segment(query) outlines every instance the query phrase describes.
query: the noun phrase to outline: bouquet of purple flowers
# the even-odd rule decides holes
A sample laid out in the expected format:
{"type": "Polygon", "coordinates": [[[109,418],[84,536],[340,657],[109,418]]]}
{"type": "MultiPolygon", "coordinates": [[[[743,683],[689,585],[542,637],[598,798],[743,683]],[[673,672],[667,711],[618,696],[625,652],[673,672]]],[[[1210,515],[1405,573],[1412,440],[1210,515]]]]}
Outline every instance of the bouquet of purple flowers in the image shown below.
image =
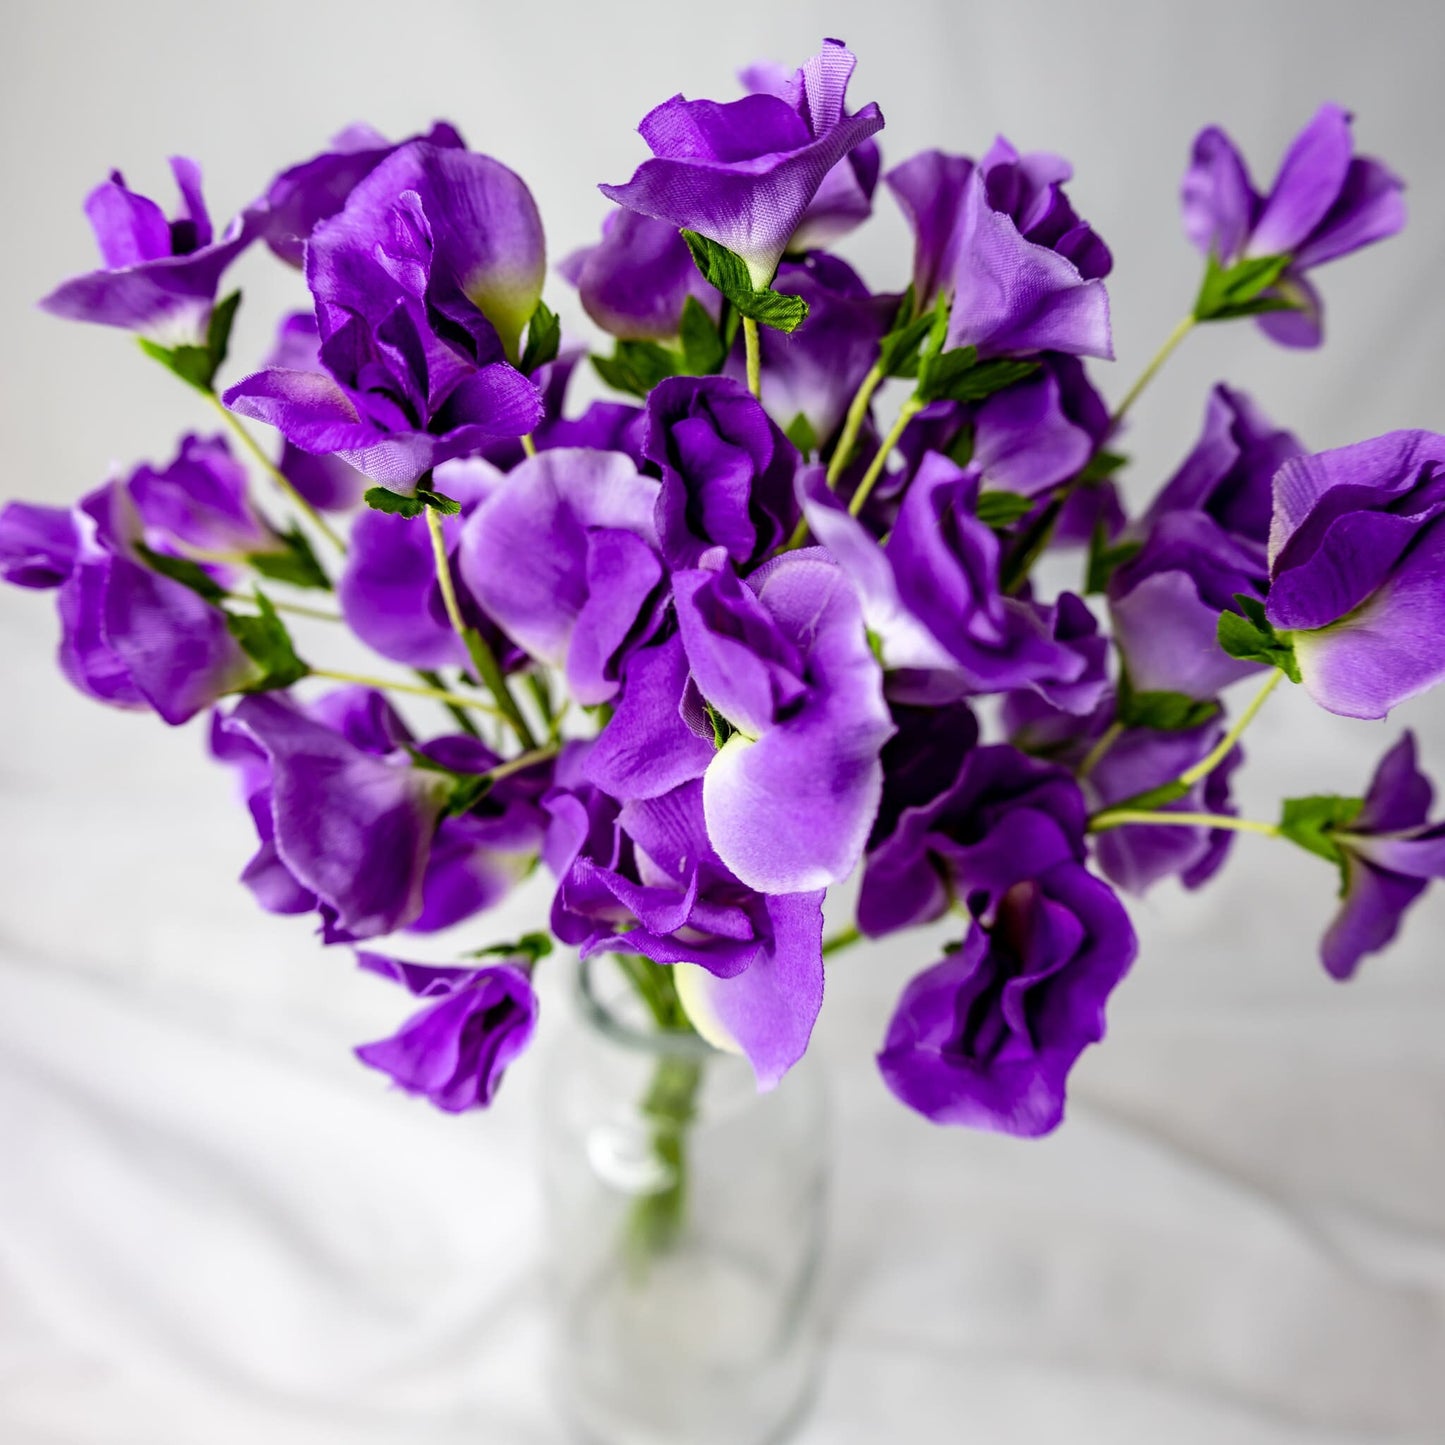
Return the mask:
{"type": "Polygon", "coordinates": [[[1283,346],[1319,344],[1323,309],[1313,270],[1402,228],[1401,181],[1354,149],[1349,114],[1326,104],[1296,138],[1266,194],[1222,130],[1199,135],[1182,186],[1184,230],[1205,258],[1195,305],[1112,413],[1085,366],[1112,357],[1106,244],[1073,207],[1067,161],[997,141],[980,159],[930,150],[881,173],[878,106],[846,107],[854,56],[833,40],[799,69],[749,68],[741,100],[665,100],[639,126],[652,155],[620,186],[600,239],[557,266],[612,347],[586,359],[618,398],[566,407],[579,361],[542,294],[548,275],[542,219],[524,181],[443,124],[397,144],[360,125],[278,176],[218,237],[193,161],[173,160],[181,207],[172,218],[114,173],[85,202],[104,266],[63,284],[42,304],[57,315],[124,328],[216,411],[230,434],[185,436],[174,459],[108,481],[69,510],[12,502],[0,514],[0,572],[14,584],[57,592],[62,672],[87,695],[179,725],[206,712],[212,754],[234,769],[258,839],[241,879],[266,910],[314,916],[321,936],[421,1001],[393,1037],[358,1048],[362,1061],[449,1112],[487,1105],[537,1023],[533,975],[556,940],[583,956],[613,954],[655,1022],[743,1054],[768,1090],[804,1055],[824,994],[825,958],[855,942],[955,916],[959,941],[909,983],[886,1030],[878,1065],[897,1098],[936,1121],[1039,1136],[1063,1118],[1068,1076],[1136,955],[1122,900],[1172,876],[1197,889],[1215,875],[1242,829],[1317,853],[1342,884],[1320,956],[1338,980],[1390,941],[1430,878],[1445,876],[1445,836],[1408,732],[1385,755],[1363,795],[1287,799],[1276,822],[1238,817],[1229,797],[1245,728],[1283,678],[1340,716],[1377,719],[1445,677],[1445,435],[1406,430],[1314,456],[1236,389],[1214,388],[1197,442],[1144,511],[1127,515],[1118,486],[1124,420],[1157,368],[1194,325],[1251,317],[1283,346]],[[221,294],[231,262],[258,243],[303,274],[312,307],[282,319],[265,365],[221,386],[239,293],[221,294]],[[396,957],[393,935],[431,934],[478,918],[541,861],[557,880],[549,929],[439,965],[396,957]],[[869,217],[880,175],[914,231],[912,276],[877,294],[829,247],[869,217]],[[291,616],[330,620],[386,660],[374,677],[331,667],[287,627],[291,616]],[[823,898],[858,873],[854,925],[825,940],[823,898]],[[1049,596],[1036,575],[1041,557],[1073,550],[1079,587],[1049,596]],[[1224,692],[1252,681],[1253,700],[1226,710],[1224,692]]]}

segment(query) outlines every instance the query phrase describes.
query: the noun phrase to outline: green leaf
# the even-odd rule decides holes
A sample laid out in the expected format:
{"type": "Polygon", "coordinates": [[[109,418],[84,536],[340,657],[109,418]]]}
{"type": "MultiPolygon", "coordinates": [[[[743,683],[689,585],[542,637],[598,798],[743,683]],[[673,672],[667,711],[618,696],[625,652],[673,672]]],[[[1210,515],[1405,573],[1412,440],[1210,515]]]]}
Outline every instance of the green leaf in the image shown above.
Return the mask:
{"type": "Polygon", "coordinates": [[[754,287],[745,260],[719,243],[683,227],[680,233],[688,246],[698,270],[736,309],[740,315],[768,327],[786,332],[794,331],[806,318],[809,309],[802,297],[754,287]]]}
{"type": "Polygon", "coordinates": [[[217,604],[226,599],[227,593],[205,569],[192,560],[154,551],[142,543],[135,543],[136,550],[144,562],[153,570],[187,587],[210,603],[217,604]]]}
{"type": "Polygon", "coordinates": [[[613,357],[607,358],[593,355],[591,361],[604,382],[616,389],[644,399],[661,380],[680,374],[681,359],[670,350],[652,341],[619,341],[615,344],[613,357]]]}
{"type": "Polygon", "coordinates": [[[1129,728],[1146,728],[1161,731],[1187,731],[1201,726],[1217,716],[1221,710],[1218,701],[1201,701],[1180,693],[1168,691],[1154,691],[1136,692],[1128,685],[1127,678],[1121,678],[1117,707],[1119,721],[1129,728]]]}
{"type": "Polygon", "coordinates": [[[1280,828],[1281,834],[1299,846],[1343,868],[1344,860],[1342,851],[1332,835],[1336,832],[1348,830],[1363,808],[1363,799],[1331,794],[1284,800],[1280,828]]]}
{"type": "Polygon", "coordinates": [[[1290,256],[1282,255],[1244,259],[1225,269],[1212,253],[1193,310],[1194,319],[1200,322],[1229,319],[1277,310],[1300,309],[1295,301],[1277,292],[1267,295],[1277,284],[1289,264],[1290,256]]]}
{"type": "MultiPolygon", "coordinates": [[[[935,317],[931,311],[897,325],[885,336],[880,344],[879,368],[886,377],[912,377],[917,375],[922,344],[934,325],[935,317]]],[[[911,299],[908,307],[911,312],[911,299]]]]}
{"type": "Polygon", "coordinates": [[[138,338],[138,343],[144,353],[165,366],[186,383],[203,392],[210,393],[214,388],[214,379],[227,355],[230,335],[242,294],[237,290],[214,305],[209,319],[206,339],[203,345],[184,345],[168,348],[146,338],[138,338]]]}
{"type": "Polygon", "coordinates": [[[1101,519],[1096,523],[1091,539],[1086,568],[1085,595],[1095,595],[1105,591],[1114,572],[1135,557],[1142,548],[1142,541],[1128,540],[1110,544],[1106,523],[1101,519]]]}
{"type": "Polygon", "coordinates": [[[415,494],[425,508],[434,510],[445,516],[459,515],[462,505],[458,500],[434,490],[428,486],[418,484],[415,494]]]}
{"type": "Polygon", "coordinates": [[[961,347],[932,356],[925,355],[920,363],[916,395],[924,402],[947,399],[962,403],[980,401],[1032,375],[1040,367],[1037,362],[998,358],[980,362],[974,347],[961,347]]]}
{"type": "Polygon", "coordinates": [[[540,298],[528,324],[526,341],[519,370],[529,376],[538,369],[556,359],[560,348],[561,330],[560,318],[540,298]]]}
{"type": "Polygon", "coordinates": [[[365,492],[363,499],[368,506],[375,510],[392,515],[413,518],[421,515],[425,508],[425,503],[421,498],[402,494],[383,487],[372,487],[365,492]]]}
{"type": "Polygon", "coordinates": [[[1243,661],[1258,662],[1281,669],[1292,682],[1299,683],[1301,678],[1293,646],[1287,636],[1281,636],[1267,620],[1264,605],[1258,598],[1236,593],[1235,600],[1244,615],[1227,610],[1220,615],[1217,635],[1221,647],[1230,656],[1243,661]]]}
{"type": "Polygon", "coordinates": [[[547,932],[530,932],[514,941],[489,945],[464,953],[463,957],[478,959],[493,957],[507,958],[525,956],[534,964],[554,951],[555,946],[552,937],[547,932]]]}
{"type": "Polygon", "coordinates": [[[294,527],[280,537],[285,549],[279,552],[261,552],[248,555],[247,560],[252,567],[263,576],[298,587],[331,591],[332,584],[305,535],[294,527]]]}
{"type": "Polygon", "coordinates": [[[818,450],[819,442],[813,426],[805,414],[799,412],[784,430],[787,437],[805,458],[818,450]]]}
{"type": "Polygon", "coordinates": [[[1127,455],[1106,450],[1097,451],[1077,477],[1080,485],[1087,485],[1106,480],[1128,463],[1129,459],[1127,455]]]}
{"type": "Polygon", "coordinates": [[[694,375],[712,375],[720,371],[726,359],[728,348],[720,331],[705,307],[692,294],[685,298],[679,331],[683,358],[687,373],[694,375]]]}
{"type": "Polygon", "coordinates": [[[261,668],[261,677],[238,690],[245,692],[262,692],[288,687],[308,675],[310,668],[297,655],[286,627],[265,595],[258,591],[253,595],[260,614],[256,616],[227,613],[227,626],[246,654],[261,668]]]}
{"type": "Polygon", "coordinates": [[[978,497],[976,512],[978,519],[991,528],[1001,530],[1010,527],[1034,510],[1037,500],[1007,490],[983,491],[978,497]]]}

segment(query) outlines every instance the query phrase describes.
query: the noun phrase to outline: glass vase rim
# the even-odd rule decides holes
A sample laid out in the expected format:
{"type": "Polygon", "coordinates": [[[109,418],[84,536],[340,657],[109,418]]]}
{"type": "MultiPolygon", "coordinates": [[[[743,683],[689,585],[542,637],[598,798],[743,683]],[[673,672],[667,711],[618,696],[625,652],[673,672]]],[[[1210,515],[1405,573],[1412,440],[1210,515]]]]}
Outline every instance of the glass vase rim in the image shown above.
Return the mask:
{"type": "Polygon", "coordinates": [[[610,1041],[635,1052],[652,1055],[705,1060],[731,1057],[694,1031],[641,1027],[622,1018],[599,996],[594,985],[593,968],[598,960],[611,954],[594,954],[580,958],[574,976],[574,997],[583,1019],[610,1041]]]}

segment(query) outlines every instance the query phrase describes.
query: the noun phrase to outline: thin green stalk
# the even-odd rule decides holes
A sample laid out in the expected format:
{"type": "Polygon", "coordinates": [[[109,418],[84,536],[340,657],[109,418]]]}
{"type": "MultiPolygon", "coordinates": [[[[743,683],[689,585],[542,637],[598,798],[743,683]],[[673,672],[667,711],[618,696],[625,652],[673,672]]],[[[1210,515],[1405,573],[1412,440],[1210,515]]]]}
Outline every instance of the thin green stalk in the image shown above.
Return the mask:
{"type": "Polygon", "coordinates": [[[857,924],[846,927],[822,942],[822,953],[825,958],[835,953],[843,951],[861,941],[863,936],[857,924]]]}
{"type": "Polygon", "coordinates": [[[909,398],[902,406],[893,427],[884,439],[863,477],[849,505],[849,512],[854,516],[859,515],[884,469],[887,459],[897,444],[910,421],[926,404],[915,396],[909,398]]]}
{"type": "Polygon", "coordinates": [[[745,342],[747,383],[749,391],[757,399],[761,399],[761,355],[760,340],[757,321],[750,317],[744,316],[742,322],[745,342]]]}
{"type": "Polygon", "coordinates": [[[852,454],[875,392],[885,378],[880,364],[875,364],[863,379],[849,407],[843,428],[828,466],[826,478],[829,487],[834,488],[852,454]]]}
{"type": "Polygon", "coordinates": [[[1124,724],[1116,721],[1110,725],[1096,742],[1082,761],[1076,771],[1076,775],[1080,780],[1088,777],[1097,765],[1107,754],[1125,731],[1124,724]]]}
{"type": "Polygon", "coordinates": [[[1276,825],[1233,816],[1198,812],[1182,812],[1124,809],[1107,809],[1089,819],[1088,830],[1093,833],[1106,831],[1116,827],[1137,824],[1218,828],[1233,831],[1248,832],[1271,837],[1281,836],[1281,829],[1276,825]]]}
{"type": "Polygon", "coordinates": [[[1196,324],[1194,316],[1190,314],[1177,323],[1163,344],[1122,400],[1110,419],[1109,433],[1116,431],[1126,415],[1174,351],[1196,324]]]}
{"type": "Polygon", "coordinates": [[[525,434],[521,437],[521,444],[524,452],[527,457],[531,458],[537,456],[537,450],[531,433],[525,434]]]}
{"type": "Polygon", "coordinates": [[[310,676],[387,691],[429,698],[459,708],[470,709],[496,716],[500,715],[497,709],[479,700],[440,688],[407,683],[339,670],[311,667],[310,676]]]}
{"type": "Polygon", "coordinates": [[[480,680],[494,696],[500,713],[512,727],[523,747],[529,749],[537,748],[537,739],[511,690],[493,652],[480,632],[468,625],[462,613],[452,577],[442,519],[436,509],[428,507],[426,512],[437,576],[446,611],[453,628],[466,647],[480,680]]]}
{"type": "Polygon", "coordinates": [[[555,757],[560,750],[560,743],[550,743],[530,750],[504,762],[489,770],[484,776],[490,781],[495,782],[555,757]]]}
{"type": "MultiPolygon", "coordinates": [[[[464,732],[473,737],[481,737],[480,731],[470,717],[465,709],[453,704],[444,704],[456,723],[464,732]]],[[[416,675],[424,685],[440,691],[446,691],[443,679],[437,671],[424,669],[414,669],[416,675]]]]}
{"type": "Polygon", "coordinates": [[[1189,787],[1211,773],[1228,755],[1285,675],[1282,671],[1275,669],[1235,723],[1216,746],[1202,760],[1180,775],[1178,782],[1189,787]]]}
{"type": "Polygon", "coordinates": [[[346,553],[346,543],[312,504],[300,494],[291,482],[270,458],[237,416],[227,408],[212,389],[204,393],[208,400],[256,461],[288,497],[291,502],[340,553],[346,553]]]}
{"type": "Polygon", "coordinates": [[[340,614],[302,604],[269,598],[276,611],[332,623],[341,623],[345,620],[340,614]]]}

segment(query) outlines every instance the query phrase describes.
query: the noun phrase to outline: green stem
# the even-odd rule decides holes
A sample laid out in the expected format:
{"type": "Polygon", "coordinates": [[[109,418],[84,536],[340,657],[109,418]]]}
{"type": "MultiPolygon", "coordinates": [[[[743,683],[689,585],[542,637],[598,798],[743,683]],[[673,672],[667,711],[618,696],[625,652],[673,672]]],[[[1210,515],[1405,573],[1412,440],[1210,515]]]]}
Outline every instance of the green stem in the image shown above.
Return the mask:
{"type": "Polygon", "coordinates": [[[748,389],[754,397],[761,400],[761,356],[760,341],[757,321],[745,315],[742,319],[745,343],[747,380],[748,389]]]}
{"type": "Polygon", "coordinates": [[[430,698],[457,708],[470,709],[495,716],[499,715],[497,709],[479,700],[440,688],[406,683],[338,670],[311,667],[310,676],[387,691],[430,698]]]}
{"type": "Polygon", "coordinates": [[[857,924],[846,927],[822,942],[822,953],[825,958],[834,953],[843,951],[861,941],[863,936],[857,924]]]}
{"type": "Polygon", "coordinates": [[[863,477],[849,505],[849,513],[855,517],[861,512],[884,469],[887,459],[900,439],[909,422],[926,404],[915,396],[909,398],[902,406],[893,427],[883,441],[863,477]]]}
{"type": "Polygon", "coordinates": [[[1233,831],[1247,832],[1273,837],[1281,836],[1281,829],[1276,825],[1233,816],[1198,812],[1182,812],[1124,809],[1106,809],[1089,820],[1088,831],[1092,833],[1106,831],[1116,827],[1137,824],[1218,828],[1233,831]]]}
{"type": "Polygon", "coordinates": [[[522,435],[520,440],[524,453],[528,458],[534,458],[537,454],[537,450],[531,433],[522,435]]]}
{"type": "Polygon", "coordinates": [[[276,611],[333,623],[341,623],[345,620],[340,614],[302,604],[269,598],[276,611]]]}
{"type": "Polygon", "coordinates": [[[1190,314],[1177,323],[1163,344],[1117,407],[1110,420],[1109,433],[1116,431],[1126,415],[1174,351],[1196,324],[1194,316],[1190,314]]]}
{"type": "Polygon", "coordinates": [[[1180,775],[1178,782],[1188,787],[1210,774],[1228,755],[1285,675],[1282,671],[1275,669],[1235,723],[1216,746],[1202,760],[1180,775]]]}
{"type": "MultiPolygon", "coordinates": [[[[449,703],[444,705],[458,725],[464,732],[473,737],[481,737],[480,731],[463,707],[449,703]]],[[[424,669],[414,669],[416,675],[424,685],[440,691],[446,691],[443,680],[437,671],[424,669]]]]}
{"type": "Polygon", "coordinates": [[[1080,779],[1088,777],[1099,762],[1103,759],[1125,731],[1124,724],[1116,721],[1109,726],[1086,755],[1076,771],[1076,776],[1080,779]]]}
{"type": "Polygon", "coordinates": [[[455,631],[466,647],[480,680],[494,696],[500,713],[512,727],[523,747],[529,749],[537,748],[537,740],[506,680],[493,652],[480,632],[468,625],[462,613],[451,572],[442,517],[435,508],[427,507],[426,515],[438,580],[447,614],[455,631]]]}
{"type": "Polygon", "coordinates": [[[212,389],[204,393],[208,400],[256,461],[286,495],[294,506],[342,553],[346,553],[346,543],[312,504],[303,497],[255,439],[236,415],[223,405],[219,397],[212,389]]]}
{"type": "Polygon", "coordinates": [[[484,776],[492,783],[555,757],[560,750],[560,743],[552,743],[532,749],[504,762],[489,770],[484,776]]]}
{"type": "Polygon", "coordinates": [[[828,465],[826,476],[828,487],[834,488],[852,454],[875,392],[885,378],[880,364],[875,364],[863,379],[849,407],[843,429],[828,465]]]}

